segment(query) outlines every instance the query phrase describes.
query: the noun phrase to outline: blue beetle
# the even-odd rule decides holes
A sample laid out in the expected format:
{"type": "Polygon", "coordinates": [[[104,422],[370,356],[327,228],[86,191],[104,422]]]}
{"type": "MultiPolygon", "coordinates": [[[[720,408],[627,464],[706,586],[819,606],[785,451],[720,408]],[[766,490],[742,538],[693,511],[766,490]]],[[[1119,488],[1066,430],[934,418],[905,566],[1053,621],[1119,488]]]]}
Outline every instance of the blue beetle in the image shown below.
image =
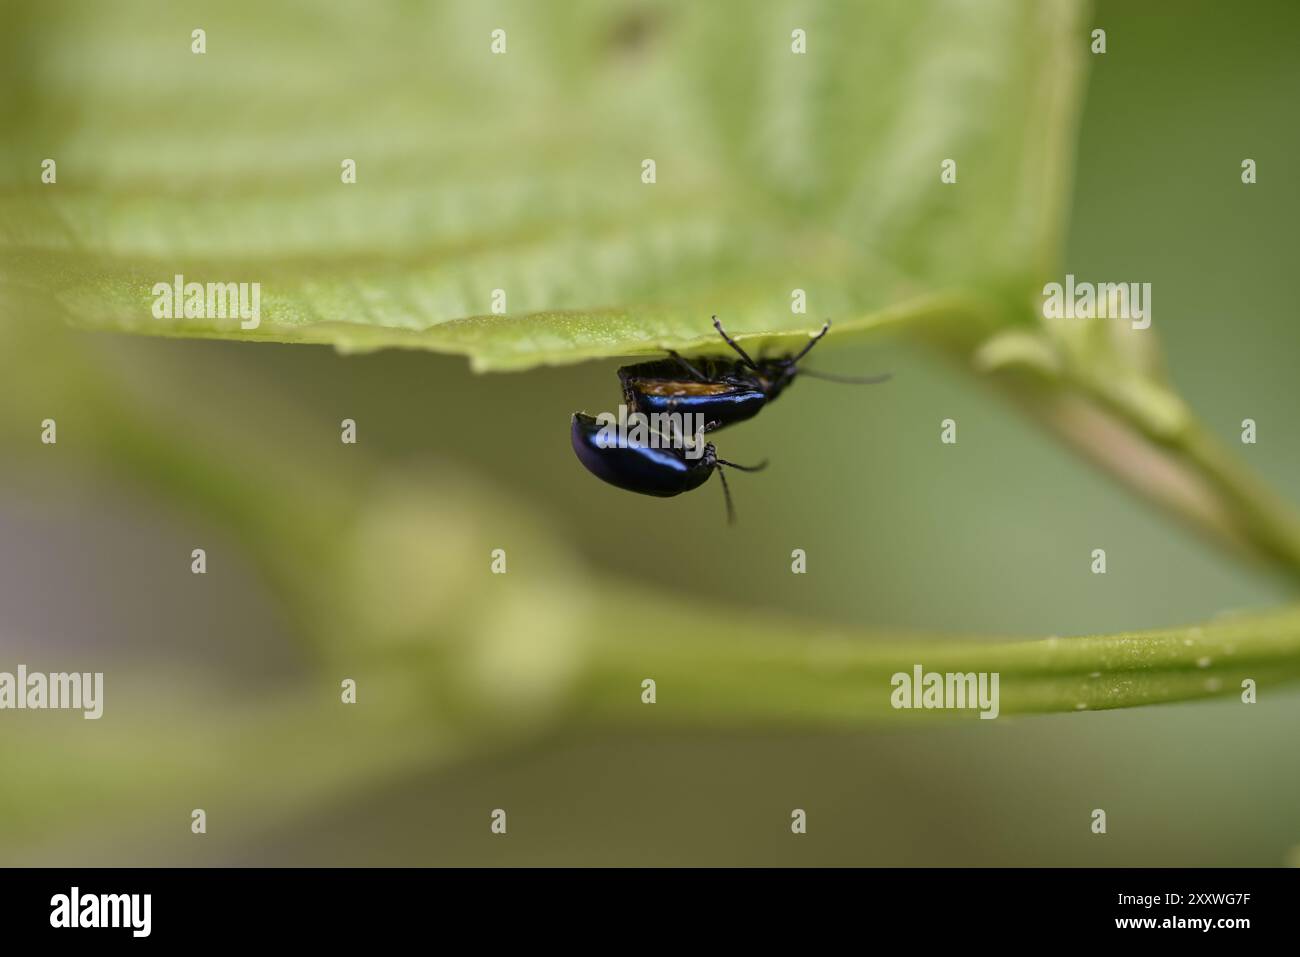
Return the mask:
{"type": "Polygon", "coordinates": [[[793,355],[755,360],[724,330],[718,317],[713,316],[713,325],[727,344],[740,358],[699,358],[692,363],[670,349],[669,358],[621,367],[618,372],[628,409],[647,415],[658,413],[699,413],[709,431],[752,418],[768,403],[777,398],[798,374],[855,384],[871,384],[889,380],[890,374],[861,378],[833,376],[799,368],[798,364],[826,333],[830,326],[829,320],[801,351],[793,355]]]}
{"type": "Polygon", "coordinates": [[[713,444],[706,444],[698,458],[689,458],[685,449],[667,439],[657,447],[649,442],[611,442],[605,426],[592,416],[575,411],[571,421],[571,441],[577,457],[590,472],[609,484],[633,492],[661,497],[671,497],[699,487],[716,471],[722,483],[729,522],[734,522],[734,511],[723,468],[733,468],[743,471],[757,471],[767,466],[766,462],[753,466],[743,466],[718,458],[713,444]]]}

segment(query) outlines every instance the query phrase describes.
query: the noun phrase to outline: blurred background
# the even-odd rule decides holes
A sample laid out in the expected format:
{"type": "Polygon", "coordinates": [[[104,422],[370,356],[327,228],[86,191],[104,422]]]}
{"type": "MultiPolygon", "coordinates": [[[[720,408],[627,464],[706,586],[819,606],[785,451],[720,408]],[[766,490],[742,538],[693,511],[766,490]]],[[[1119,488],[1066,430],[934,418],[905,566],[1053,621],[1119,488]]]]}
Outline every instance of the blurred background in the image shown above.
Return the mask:
{"type": "MultiPolygon", "coordinates": [[[[583,686],[578,663],[588,635],[706,632],[729,621],[909,634],[1073,635],[1192,623],[1231,609],[1282,604],[1293,596],[1285,583],[1226,557],[1098,473],[965,372],[899,340],[828,342],[816,365],[829,372],[895,372],[890,385],[863,390],[803,380],[758,419],[728,431],[723,455],[739,462],[771,457],[767,473],[732,476],[740,524],[728,530],[718,487],[661,502],[600,485],[572,456],[568,415],[617,401],[616,359],[516,373],[474,374],[463,357],[397,350],[345,357],[324,346],[154,339],[25,323],[43,308],[38,292],[6,284],[0,463],[0,666],[105,671],[105,718],[5,712],[0,727],[0,864],[643,865],[1284,865],[1300,848],[1300,689],[1266,689],[1253,709],[1222,701],[940,725],[837,729],[594,717],[574,701],[622,692],[583,686]],[[59,445],[37,446],[35,421],[58,412],[59,445]],[[809,811],[809,834],[794,839],[788,828],[791,807],[809,811]],[[961,422],[956,448],[935,441],[944,417],[961,422]],[[355,709],[337,704],[341,677],[359,681],[355,709]],[[1085,555],[1105,546],[1110,573],[1089,575],[1085,555]],[[509,811],[508,839],[488,833],[492,808],[509,811]],[[507,549],[509,575],[488,575],[490,549],[507,549]],[[189,834],[190,808],[207,810],[209,834],[189,834]],[[790,550],[808,551],[808,575],[790,575],[790,550]],[[1110,833],[1091,835],[1088,814],[1106,808],[1110,833]],[[357,446],[338,443],[342,418],[358,422],[357,446]],[[193,547],[207,549],[207,575],[189,573],[193,547]]],[[[1261,439],[1243,454],[1262,477],[1294,503],[1300,483],[1295,357],[1300,351],[1290,264],[1300,200],[1287,166],[1300,148],[1294,117],[1300,74],[1292,43],[1300,10],[1286,3],[1181,4],[1176,18],[1154,6],[1100,2],[1080,23],[1107,29],[1108,53],[1088,57],[1061,274],[1154,284],[1154,317],[1174,383],[1220,437],[1234,443],[1241,418],[1257,419],[1261,439]],[[1241,186],[1240,161],[1258,161],[1259,184],[1241,186]]],[[[702,655],[694,677],[705,686],[726,656],[702,655]]]]}

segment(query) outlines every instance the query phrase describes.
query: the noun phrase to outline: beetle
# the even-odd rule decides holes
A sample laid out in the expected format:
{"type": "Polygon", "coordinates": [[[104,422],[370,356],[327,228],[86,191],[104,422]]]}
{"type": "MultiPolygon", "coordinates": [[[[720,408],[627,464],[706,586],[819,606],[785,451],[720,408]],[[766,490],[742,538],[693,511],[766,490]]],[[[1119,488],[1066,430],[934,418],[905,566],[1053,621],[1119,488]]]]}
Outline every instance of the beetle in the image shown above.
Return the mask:
{"type": "Polygon", "coordinates": [[[798,374],[853,384],[872,384],[889,380],[890,374],[860,378],[836,376],[799,368],[798,364],[830,329],[829,319],[798,354],[754,360],[723,328],[718,316],[713,316],[713,323],[720,336],[740,358],[703,358],[690,362],[672,350],[667,351],[669,358],[625,366],[618,370],[627,407],[646,415],[657,413],[697,413],[702,415],[707,432],[751,418],[779,396],[798,374]]]}
{"type": "Polygon", "coordinates": [[[690,458],[680,445],[666,440],[659,446],[647,441],[612,441],[604,425],[595,417],[576,411],[571,418],[571,441],[577,457],[590,472],[609,484],[632,492],[661,497],[671,497],[698,488],[717,472],[722,483],[729,524],[734,522],[734,510],[723,468],[734,468],[746,472],[758,471],[766,467],[766,462],[753,466],[743,466],[718,458],[713,443],[705,444],[699,458],[690,458]]]}

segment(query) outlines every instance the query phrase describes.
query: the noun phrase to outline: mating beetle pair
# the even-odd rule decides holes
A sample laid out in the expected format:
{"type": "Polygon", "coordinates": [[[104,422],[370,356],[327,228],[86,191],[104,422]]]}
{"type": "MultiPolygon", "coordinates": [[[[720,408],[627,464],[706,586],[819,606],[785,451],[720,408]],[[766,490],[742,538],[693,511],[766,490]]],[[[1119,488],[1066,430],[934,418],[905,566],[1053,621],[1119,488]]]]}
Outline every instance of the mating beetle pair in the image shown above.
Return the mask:
{"type": "MultiPolygon", "coordinates": [[[[799,373],[858,385],[885,381],[889,375],[861,378],[829,376],[798,368],[798,363],[829,330],[829,320],[798,354],[754,360],[728,335],[715,315],[712,322],[723,339],[739,358],[703,358],[692,362],[669,350],[669,358],[622,367],[618,372],[628,409],[642,415],[689,413],[698,416],[706,433],[754,417],[769,402],[777,398],[799,373]]],[[[705,444],[701,455],[692,459],[678,443],[610,443],[596,417],[574,412],[571,422],[571,440],[577,457],[590,472],[612,485],[641,494],[669,497],[700,487],[717,470],[722,481],[729,521],[735,518],[723,468],[756,471],[767,465],[743,466],[718,458],[713,444],[705,444]]]]}

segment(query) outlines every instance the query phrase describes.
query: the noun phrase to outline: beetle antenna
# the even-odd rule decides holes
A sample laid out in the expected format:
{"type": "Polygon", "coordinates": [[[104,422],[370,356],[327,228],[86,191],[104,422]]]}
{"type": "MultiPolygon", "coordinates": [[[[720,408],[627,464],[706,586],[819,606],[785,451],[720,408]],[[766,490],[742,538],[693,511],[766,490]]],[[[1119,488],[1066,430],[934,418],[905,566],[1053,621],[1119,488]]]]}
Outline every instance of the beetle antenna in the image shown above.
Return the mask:
{"type": "Polygon", "coordinates": [[[822,380],[847,384],[856,384],[863,385],[881,383],[892,379],[892,373],[886,373],[873,376],[860,377],[846,376],[825,373],[801,367],[798,374],[822,380]]]}
{"type": "Polygon", "coordinates": [[[725,332],[718,317],[715,314],[712,318],[715,328],[730,347],[737,352],[745,363],[756,373],[761,373],[753,359],[746,353],[744,349],[725,332]]]}
{"type": "Polygon", "coordinates": [[[744,466],[726,460],[716,459],[717,464],[747,472],[756,472],[765,469],[769,463],[766,459],[754,466],[744,466]]]}
{"type": "Polygon", "coordinates": [[[718,473],[722,483],[727,514],[727,521],[729,526],[735,525],[735,512],[728,484],[723,470],[719,469],[718,473]]]}
{"type": "Polygon", "coordinates": [[[824,336],[830,328],[831,323],[828,318],[819,332],[812,336],[810,340],[801,351],[789,360],[791,364],[795,364],[807,354],[824,336]]]}
{"type": "MultiPolygon", "coordinates": [[[[723,468],[717,469],[723,487],[728,517],[728,525],[735,525],[735,513],[731,495],[723,468]]],[[[747,472],[757,472],[767,467],[767,459],[754,466],[744,466],[721,459],[714,459],[716,465],[734,468],[747,472]]]]}

